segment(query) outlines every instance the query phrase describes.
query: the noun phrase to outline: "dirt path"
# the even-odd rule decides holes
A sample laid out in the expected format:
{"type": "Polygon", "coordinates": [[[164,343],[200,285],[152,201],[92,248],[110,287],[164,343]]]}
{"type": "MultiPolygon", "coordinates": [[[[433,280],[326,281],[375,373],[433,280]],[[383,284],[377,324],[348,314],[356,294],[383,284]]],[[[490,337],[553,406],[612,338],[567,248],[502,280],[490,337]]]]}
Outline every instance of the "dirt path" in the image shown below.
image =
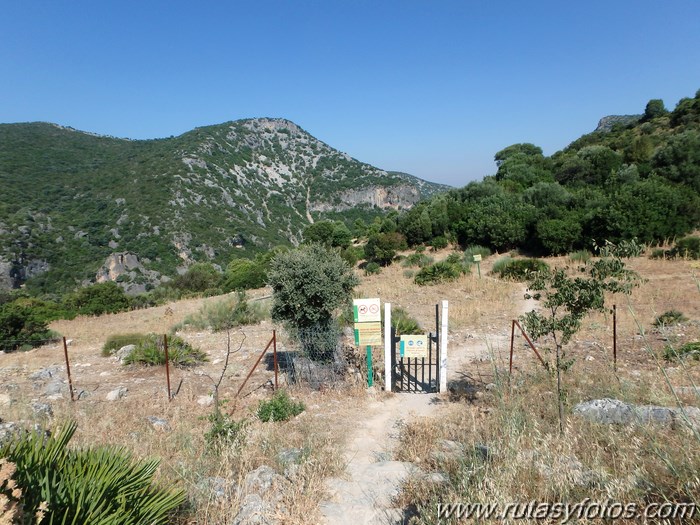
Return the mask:
{"type": "Polygon", "coordinates": [[[327,525],[354,525],[358,524],[379,525],[391,525],[403,523],[403,509],[392,508],[392,500],[399,492],[401,483],[415,468],[414,464],[392,460],[397,444],[401,422],[410,418],[434,414],[438,409],[436,402],[439,397],[435,394],[396,394],[371,402],[367,409],[366,418],[358,423],[357,429],[348,441],[345,456],[346,466],[345,478],[332,478],[325,482],[330,498],[320,503],[320,509],[327,525]]]}
{"type": "MultiPolygon", "coordinates": [[[[391,525],[403,523],[403,510],[393,507],[392,501],[399,491],[402,481],[413,472],[417,472],[417,467],[411,463],[392,460],[397,446],[401,422],[416,417],[435,416],[439,409],[437,394],[395,394],[384,397],[378,394],[378,399],[369,404],[364,420],[358,422],[355,432],[349,437],[345,454],[346,469],[344,478],[331,478],[325,483],[330,499],[320,502],[320,509],[327,525],[354,525],[360,523],[375,525],[391,525]]],[[[484,362],[487,370],[492,369],[494,358],[498,366],[508,351],[511,333],[505,331],[498,333],[459,330],[450,333],[448,343],[448,384],[453,388],[457,385],[469,385],[469,389],[481,379],[472,376],[480,373],[478,363],[484,362]]],[[[513,300],[517,307],[518,315],[531,310],[537,305],[536,301],[523,299],[524,289],[514,294],[513,300]]]]}

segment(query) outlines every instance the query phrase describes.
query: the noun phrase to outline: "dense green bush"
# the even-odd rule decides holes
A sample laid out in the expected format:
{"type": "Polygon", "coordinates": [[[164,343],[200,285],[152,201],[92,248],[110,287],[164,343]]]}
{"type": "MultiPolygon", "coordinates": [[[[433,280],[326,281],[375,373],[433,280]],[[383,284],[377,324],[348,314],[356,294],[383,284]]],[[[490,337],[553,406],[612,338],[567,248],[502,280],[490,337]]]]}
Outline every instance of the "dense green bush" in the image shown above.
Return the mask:
{"type": "Polygon", "coordinates": [[[222,274],[210,263],[195,263],[189,267],[185,273],[176,277],[165,285],[185,293],[194,293],[203,294],[210,290],[213,292],[220,288],[223,278],[222,274]]]}
{"type": "Polygon", "coordinates": [[[500,278],[524,282],[522,281],[527,281],[531,273],[538,272],[545,272],[549,270],[549,266],[543,261],[539,259],[510,259],[497,266],[495,264],[492,272],[497,274],[500,278]]]}
{"type": "Polygon", "coordinates": [[[432,285],[444,282],[452,281],[457,279],[462,275],[469,272],[468,267],[460,263],[455,264],[445,261],[441,261],[423,268],[415,275],[414,282],[419,285],[432,285]]]}
{"type": "Polygon", "coordinates": [[[261,401],[257,409],[257,415],[260,420],[266,422],[276,422],[288,420],[303,412],[305,409],[303,402],[296,402],[292,400],[284,390],[279,390],[273,394],[272,399],[265,401],[261,401]]]}
{"type": "Polygon", "coordinates": [[[430,241],[432,251],[435,251],[443,249],[447,247],[449,243],[448,242],[447,238],[443,236],[439,236],[434,238],[430,241]]]}
{"type": "Polygon", "coordinates": [[[110,356],[116,351],[127,345],[137,345],[145,341],[149,337],[145,334],[135,333],[131,333],[127,334],[116,334],[108,337],[102,348],[102,355],[106,357],[110,356]]]}
{"type": "Polygon", "coordinates": [[[385,233],[381,233],[370,236],[365,247],[365,256],[369,262],[375,262],[383,266],[389,265],[393,260],[398,250],[403,250],[407,248],[406,238],[401,233],[395,232],[389,232],[385,233]]]}
{"type": "Polygon", "coordinates": [[[402,260],[401,265],[404,267],[419,267],[421,268],[433,263],[434,259],[422,252],[417,252],[407,256],[402,260]]]}
{"type": "Polygon", "coordinates": [[[9,458],[17,467],[14,478],[22,490],[22,501],[26,515],[32,518],[43,504],[47,508],[42,522],[60,524],[128,525],[145,524],[154,525],[171,523],[175,513],[185,500],[185,495],[183,490],[161,488],[154,483],[153,479],[159,464],[158,460],[135,461],[125,450],[113,448],[91,449],[68,449],[67,446],[78,426],[71,422],[54,435],[46,436],[36,430],[19,434],[0,444],[0,458],[9,458]]]}
{"type": "Polygon", "coordinates": [[[197,313],[187,316],[181,326],[191,326],[198,330],[209,329],[216,332],[239,326],[253,325],[259,323],[266,317],[267,313],[262,304],[258,302],[252,303],[248,302],[245,293],[241,291],[235,295],[218,301],[214,301],[204,304],[197,313]]]}
{"type": "Polygon", "coordinates": [[[0,350],[9,351],[37,346],[48,340],[56,339],[59,335],[48,329],[48,323],[42,312],[34,308],[30,302],[26,303],[20,300],[11,302],[0,305],[0,350]]]}
{"type": "Polygon", "coordinates": [[[369,262],[364,265],[364,272],[366,276],[378,274],[381,272],[381,267],[378,263],[374,262],[369,262]]]}
{"type": "Polygon", "coordinates": [[[676,310],[670,310],[655,318],[653,322],[653,326],[657,327],[661,327],[675,325],[683,323],[689,320],[681,312],[676,310]]]}
{"type": "Polygon", "coordinates": [[[679,257],[691,259],[700,259],[700,237],[689,236],[679,240],[675,244],[669,253],[673,257],[679,257]]]}
{"type": "MultiPolygon", "coordinates": [[[[150,334],[137,344],[135,348],[124,360],[125,365],[138,363],[148,365],[165,365],[165,356],[163,336],[155,334],[150,334]]],[[[168,351],[169,361],[177,366],[184,367],[194,366],[208,360],[207,354],[198,349],[193,347],[181,338],[176,336],[168,337],[168,351]]]]}
{"type": "Polygon", "coordinates": [[[114,313],[129,310],[131,306],[131,301],[122,288],[114,282],[105,282],[96,284],[82,288],[67,297],[65,301],[66,308],[80,315],[88,315],[97,316],[109,313],[114,313]]]}

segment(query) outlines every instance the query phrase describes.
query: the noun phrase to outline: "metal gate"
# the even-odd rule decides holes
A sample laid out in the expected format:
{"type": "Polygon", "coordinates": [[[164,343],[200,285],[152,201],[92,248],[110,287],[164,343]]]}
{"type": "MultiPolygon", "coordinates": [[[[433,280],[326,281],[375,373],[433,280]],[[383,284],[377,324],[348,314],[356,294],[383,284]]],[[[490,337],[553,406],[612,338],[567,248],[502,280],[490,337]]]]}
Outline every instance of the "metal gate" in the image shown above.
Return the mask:
{"type": "Polygon", "coordinates": [[[391,327],[391,338],[392,344],[391,361],[393,380],[392,390],[399,392],[428,393],[435,393],[439,392],[440,378],[439,333],[440,326],[438,305],[435,305],[435,332],[428,333],[428,348],[427,357],[418,358],[404,357],[400,354],[399,345],[401,338],[396,333],[395,329],[391,327]]]}

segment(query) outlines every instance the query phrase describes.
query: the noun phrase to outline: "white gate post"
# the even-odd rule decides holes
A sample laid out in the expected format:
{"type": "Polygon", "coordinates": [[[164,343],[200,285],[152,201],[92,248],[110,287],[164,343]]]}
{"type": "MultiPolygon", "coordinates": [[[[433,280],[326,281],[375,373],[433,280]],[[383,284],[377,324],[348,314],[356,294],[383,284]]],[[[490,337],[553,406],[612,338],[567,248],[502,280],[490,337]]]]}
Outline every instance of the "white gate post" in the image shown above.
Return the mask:
{"type": "Polygon", "coordinates": [[[392,375],[393,371],[391,365],[391,353],[393,350],[393,342],[391,339],[391,303],[385,303],[384,306],[385,311],[384,322],[384,363],[385,369],[384,373],[385,381],[385,391],[390,392],[392,384],[392,375]]]}
{"type": "Polygon", "coordinates": [[[447,349],[448,327],[448,300],[442,300],[442,312],[440,336],[440,379],[439,392],[443,393],[447,391],[447,349]]]}

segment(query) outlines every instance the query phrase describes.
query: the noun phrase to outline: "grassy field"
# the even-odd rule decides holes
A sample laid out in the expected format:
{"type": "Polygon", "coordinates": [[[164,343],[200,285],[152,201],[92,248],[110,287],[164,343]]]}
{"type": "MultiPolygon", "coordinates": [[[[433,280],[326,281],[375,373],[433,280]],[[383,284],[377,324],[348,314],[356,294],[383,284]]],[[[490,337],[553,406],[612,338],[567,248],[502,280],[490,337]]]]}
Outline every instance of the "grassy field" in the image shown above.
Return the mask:
{"type": "MultiPolygon", "coordinates": [[[[378,297],[406,310],[427,332],[433,329],[435,303],[449,300],[449,343],[451,392],[444,395],[434,415],[404,422],[396,456],[425,470],[446,475],[441,484],[410,478],[396,503],[414,512],[413,523],[436,523],[438,502],[576,501],[586,497],[634,502],[699,500],[700,445],[696,435],[682,428],[600,426],[573,416],[570,409],[580,401],[608,397],[639,404],[700,406],[700,399],[689,388],[700,383],[698,361],[667,362],[662,357],[666,347],[700,340],[700,292],[697,262],[634,259],[628,264],[646,280],[628,297],[609,297],[608,304],[618,304],[618,367],[612,364],[612,318],[609,313],[590,316],[567,350],[575,362],[565,374],[567,416],[564,435],[558,433],[556,397],[552,376],[544,371],[521,337],[516,338],[514,374],[507,376],[511,320],[534,306],[523,298],[524,284],[498,280],[488,273],[497,255],[483,260],[481,280],[475,270],[452,283],[418,287],[398,263],[376,275],[362,276],[357,297],[378,297]],[[655,328],[652,321],[668,310],[680,310],[688,320],[681,325],[655,328]],[[464,453],[457,457],[440,457],[432,452],[440,439],[458,442],[464,453]],[[473,450],[488,450],[487,460],[473,450]]],[[[270,397],[271,370],[265,364],[256,371],[237,400],[234,394],[277,328],[268,320],[230,332],[232,357],[218,394],[233,421],[248,420],[241,433],[242,441],[218,454],[209,449],[206,437],[214,407],[204,404],[223,368],[227,352],[227,333],[204,330],[179,330],[178,335],[207,353],[209,361],[197,367],[172,370],[171,382],[178,395],[167,401],[164,367],[124,366],[100,352],[109,335],[137,332],[166,333],[214,298],[185,300],[165,306],[100,317],[57,322],[50,326],[72,340],[69,349],[74,386],[86,396],[72,404],[63,385],[63,397],[50,401],[53,410],[52,427],[72,418],[79,423],[74,445],[116,445],[125,447],[139,457],[161,457],[160,480],[186,488],[190,504],[182,523],[224,523],[237,513],[242,497],[235,489],[249,472],[265,464],[294,481],[280,487],[280,523],[321,524],[317,503],[324,497],[324,479],[343,473],[342,451],[365,407],[378,398],[361,385],[348,384],[342,389],[290,388],[291,396],[305,404],[306,411],[284,423],[263,423],[254,417],[259,402],[270,397]],[[282,457],[292,448],[301,452],[298,465],[290,475],[282,457]],[[218,478],[230,489],[225,498],[215,498],[210,480],[218,478]],[[119,387],[129,388],[125,398],[107,402],[106,394],[119,387]],[[154,428],[146,417],[155,415],[168,421],[169,431],[154,428]]],[[[44,382],[27,378],[30,374],[46,367],[63,365],[62,347],[56,345],[0,356],[0,392],[7,403],[0,407],[2,420],[45,422],[30,409],[33,401],[45,401],[44,382]]],[[[278,349],[292,348],[281,329],[278,349]]],[[[537,343],[546,359],[552,359],[545,340],[537,343]]],[[[553,265],[571,264],[563,257],[547,261],[553,265]]],[[[446,250],[433,255],[440,260],[450,252],[446,250]]],[[[258,298],[270,293],[265,289],[254,292],[258,298]]],[[[57,377],[64,380],[65,372],[59,367],[57,377]]]]}

